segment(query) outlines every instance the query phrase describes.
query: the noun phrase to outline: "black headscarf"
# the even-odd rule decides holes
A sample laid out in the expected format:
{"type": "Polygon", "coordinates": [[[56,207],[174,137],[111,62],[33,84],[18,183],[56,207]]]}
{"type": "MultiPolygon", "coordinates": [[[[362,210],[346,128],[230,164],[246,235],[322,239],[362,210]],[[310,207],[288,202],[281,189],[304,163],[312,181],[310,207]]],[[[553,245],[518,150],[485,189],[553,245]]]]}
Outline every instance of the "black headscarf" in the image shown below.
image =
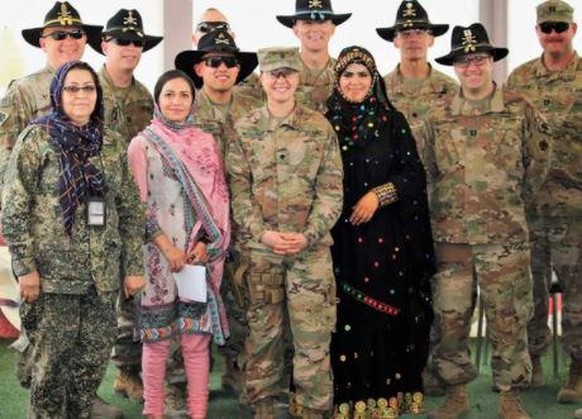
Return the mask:
{"type": "Polygon", "coordinates": [[[103,130],[103,93],[96,73],[87,63],[79,61],[73,61],[64,64],[57,70],[50,86],[50,97],[53,110],[49,115],[37,119],[32,123],[46,128],[50,136],[50,143],[59,155],[60,171],[58,184],[59,196],[59,202],[63,215],[66,231],[70,236],[77,207],[90,195],[102,195],[104,187],[104,177],[101,169],[89,162],[88,158],[96,155],[101,151],[103,130]],[[90,72],[97,89],[97,101],[88,123],[81,127],[75,125],[65,113],[61,103],[65,77],[73,69],[85,70],[90,72]]]}
{"type": "Polygon", "coordinates": [[[327,102],[328,111],[325,115],[331,123],[338,136],[340,146],[343,152],[352,147],[364,147],[367,142],[376,140],[382,131],[382,126],[388,122],[389,113],[395,109],[388,99],[384,82],[377,69],[373,56],[364,48],[357,46],[350,46],[342,50],[338,58],[334,69],[335,73],[334,88],[332,94],[327,102]],[[372,85],[366,97],[359,103],[354,103],[348,100],[340,89],[339,81],[342,74],[349,65],[355,63],[365,65],[372,77],[372,85]]]}

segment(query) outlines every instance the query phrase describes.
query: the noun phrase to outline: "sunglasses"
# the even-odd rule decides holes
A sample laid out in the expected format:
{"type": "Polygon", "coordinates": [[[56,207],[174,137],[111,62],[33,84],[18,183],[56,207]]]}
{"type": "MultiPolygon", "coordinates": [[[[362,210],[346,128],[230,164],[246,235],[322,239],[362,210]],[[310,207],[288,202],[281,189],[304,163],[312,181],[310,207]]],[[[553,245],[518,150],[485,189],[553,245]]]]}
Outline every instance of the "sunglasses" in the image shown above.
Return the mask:
{"type": "Polygon", "coordinates": [[[562,33],[568,30],[570,26],[570,24],[566,22],[544,22],[538,25],[542,33],[549,34],[554,30],[557,34],[562,33]]]}
{"type": "Polygon", "coordinates": [[[69,38],[77,40],[81,39],[85,34],[86,33],[82,30],[75,30],[71,31],[56,31],[49,34],[43,35],[41,35],[41,38],[47,38],[49,37],[56,41],[62,41],[66,39],[67,38],[69,38]]]}
{"type": "Polygon", "coordinates": [[[90,94],[96,91],[96,85],[92,85],[78,86],[74,85],[63,86],[63,90],[69,93],[73,94],[77,94],[81,91],[82,91],[87,94],[90,94]]]}
{"type": "Polygon", "coordinates": [[[291,75],[299,73],[297,71],[289,68],[281,68],[271,71],[266,72],[263,74],[266,74],[269,78],[273,80],[277,80],[281,77],[285,78],[283,79],[288,79],[291,75]]]}
{"type": "Polygon", "coordinates": [[[205,34],[213,31],[219,29],[230,31],[230,27],[228,23],[226,22],[201,22],[197,25],[196,29],[197,31],[205,34]]]}
{"type": "Polygon", "coordinates": [[[138,48],[142,48],[146,45],[144,40],[132,40],[126,39],[112,38],[114,37],[104,40],[107,42],[112,42],[117,45],[120,46],[128,46],[131,44],[138,48]]]}
{"type": "Polygon", "coordinates": [[[223,62],[227,68],[233,68],[239,65],[238,60],[233,56],[214,56],[212,57],[208,57],[203,60],[206,66],[214,68],[218,68],[223,62]]]}

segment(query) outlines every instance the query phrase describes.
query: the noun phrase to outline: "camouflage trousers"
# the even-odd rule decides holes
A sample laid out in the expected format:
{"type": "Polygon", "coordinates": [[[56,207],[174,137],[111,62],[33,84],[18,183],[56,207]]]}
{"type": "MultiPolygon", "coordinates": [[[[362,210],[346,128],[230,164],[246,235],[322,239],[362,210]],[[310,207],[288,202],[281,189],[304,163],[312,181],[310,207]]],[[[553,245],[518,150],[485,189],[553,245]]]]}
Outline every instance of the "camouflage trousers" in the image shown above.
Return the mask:
{"type": "Polygon", "coordinates": [[[116,304],[117,330],[117,335],[111,358],[112,362],[119,368],[129,369],[138,372],[141,370],[141,356],[142,346],[138,339],[134,336],[136,320],[136,313],[137,311],[135,299],[126,299],[122,289],[119,293],[116,304]]]}
{"type": "Polygon", "coordinates": [[[574,359],[582,360],[582,278],[581,274],[582,258],[582,218],[576,218],[554,217],[545,219],[547,235],[551,251],[551,257],[553,268],[563,291],[563,304],[562,321],[563,343],[564,350],[574,359]]]}
{"type": "Polygon", "coordinates": [[[444,244],[436,245],[438,269],[433,281],[433,293],[435,316],[434,323],[439,332],[441,339],[432,351],[431,368],[447,386],[464,384],[473,380],[479,373],[471,361],[468,341],[474,307],[472,301],[475,289],[478,284],[486,316],[488,333],[492,346],[492,356],[491,363],[494,388],[501,391],[528,386],[531,379],[531,364],[528,352],[526,328],[532,314],[532,288],[529,243],[520,243],[505,245],[490,244],[482,245],[444,244]]]}
{"type": "Polygon", "coordinates": [[[96,392],[105,374],[116,332],[115,307],[116,291],[99,296],[93,288],[88,294],[80,295],[41,293],[38,301],[32,304],[24,303],[21,309],[21,318],[31,339],[32,361],[31,403],[28,417],[35,418],[88,418],[96,392]]]}
{"type": "Polygon", "coordinates": [[[250,404],[255,404],[263,398],[281,398],[289,389],[289,377],[285,375],[284,356],[285,351],[284,336],[287,321],[291,331],[294,349],[293,362],[293,382],[295,386],[295,401],[298,406],[323,411],[331,410],[333,394],[329,347],[336,318],[335,285],[329,248],[323,247],[302,252],[296,257],[281,257],[270,252],[250,251],[249,266],[244,275],[247,312],[246,316],[249,328],[249,334],[245,342],[245,383],[250,404]]]}
{"type": "Polygon", "coordinates": [[[528,338],[529,352],[531,357],[540,357],[544,355],[550,345],[551,337],[551,331],[548,325],[549,299],[549,288],[552,272],[550,246],[548,236],[544,227],[544,222],[540,217],[531,215],[528,221],[530,228],[531,262],[531,266],[533,285],[533,316],[528,325],[528,338]]]}

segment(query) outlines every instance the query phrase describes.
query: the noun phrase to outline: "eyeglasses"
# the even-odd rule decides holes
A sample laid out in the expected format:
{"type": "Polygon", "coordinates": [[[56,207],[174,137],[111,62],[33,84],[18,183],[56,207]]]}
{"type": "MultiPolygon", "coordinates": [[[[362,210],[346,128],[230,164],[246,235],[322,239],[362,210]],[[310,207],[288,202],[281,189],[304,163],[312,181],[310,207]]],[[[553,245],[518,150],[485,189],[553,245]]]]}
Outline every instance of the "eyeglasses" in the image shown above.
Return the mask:
{"type": "Polygon", "coordinates": [[[77,94],[81,91],[82,91],[86,94],[90,94],[96,91],[96,85],[92,85],[78,86],[74,85],[63,86],[63,90],[69,93],[73,94],[77,94]]]}
{"type": "Polygon", "coordinates": [[[71,31],[56,31],[45,35],[41,35],[41,38],[45,38],[49,37],[56,41],[62,41],[66,39],[67,38],[69,38],[77,40],[81,39],[85,34],[86,33],[82,30],[75,30],[71,31]]]}
{"type": "Polygon", "coordinates": [[[131,44],[138,48],[143,48],[145,45],[145,40],[139,40],[121,39],[112,37],[105,40],[107,42],[112,42],[119,46],[128,46],[131,44]]]}
{"type": "Polygon", "coordinates": [[[218,68],[223,62],[227,68],[233,68],[239,65],[238,60],[233,56],[211,56],[213,57],[208,57],[203,60],[206,66],[214,68],[218,68]]]}
{"type": "Polygon", "coordinates": [[[398,36],[405,39],[410,38],[413,36],[417,36],[430,35],[431,31],[427,29],[410,29],[412,30],[397,31],[397,36],[398,36]]]}
{"type": "Polygon", "coordinates": [[[478,67],[484,66],[491,56],[486,54],[481,55],[470,55],[459,58],[454,61],[454,65],[462,69],[467,69],[472,64],[478,67]]]}
{"type": "Polygon", "coordinates": [[[208,22],[204,21],[206,22],[201,22],[197,25],[196,30],[197,31],[205,34],[211,32],[215,30],[220,29],[227,31],[230,31],[230,27],[228,23],[226,22],[208,22]]]}
{"type": "Polygon", "coordinates": [[[568,30],[570,26],[570,24],[566,22],[544,22],[538,25],[542,33],[549,34],[554,30],[557,33],[562,33],[568,30]]]}
{"type": "Polygon", "coordinates": [[[268,77],[274,80],[278,80],[281,77],[288,79],[291,75],[299,73],[297,71],[289,68],[282,68],[276,70],[270,71],[265,73],[268,77]]]}

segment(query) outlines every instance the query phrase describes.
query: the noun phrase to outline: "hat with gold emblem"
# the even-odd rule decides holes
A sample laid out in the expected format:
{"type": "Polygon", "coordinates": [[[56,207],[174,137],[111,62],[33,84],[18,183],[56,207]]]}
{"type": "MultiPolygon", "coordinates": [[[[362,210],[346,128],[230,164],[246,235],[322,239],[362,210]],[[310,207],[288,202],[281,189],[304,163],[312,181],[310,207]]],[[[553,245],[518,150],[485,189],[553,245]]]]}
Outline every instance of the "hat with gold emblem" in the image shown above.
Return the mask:
{"type": "Polygon", "coordinates": [[[426,11],[416,0],[404,0],[399,7],[397,12],[395,25],[391,27],[377,28],[376,30],[379,36],[388,41],[392,42],[397,32],[416,29],[420,29],[430,31],[433,36],[437,37],[447,32],[449,25],[447,24],[432,24],[429,19],[426,11]]]}
{"type": "Polygon", "coordinates": [[[143,50],[144,52],[156,46],[163,40],[162,36],[145,35],[141,14],[135,9],[120,9],[115,15],[108,20],[106,27],[101,34],[101,38],[96,42],[89,42],[90,46],[99,53],[103,54],[101,46],[101,39],[117,38],[116,39],[132,41],[141,41],[143,44],[143,50]]]}
{"type": "Polygon", "coordinates": [[[189,50],[180,52],[175,59],[175,68],[181,70],[189,75],[197,88],[201,88],[203,84],[203,79],[195,73],[194,66],[202,61],[208,54],[217,55],[234,56],[238,62],[239,72],[236,83],[238,83],[250,75],[256,67],[258,63],[257,54],[253,52],[241,52],[237,46],[232,36],[225,29],[217,29],[206,34],[198,41],[198,50],[189,50]]]}
{"type": "Polygon", "coordinates": [[[43,26],[34,28],[26,29],[21,31],[23,37],[29,44],[40,48],[40,44],[39,40],[44,29],[51,27],[74,27],[82,29],[86,33],[88,43],[100,39],[100,34],[103,26],[89,25],[83,23],[77,10],[66,1],[64,2],[56,2],[46,15],[43,26]]]}
{"type": "Polygon", "coordinates": [[[460,57],[466,55],[485,52],[491,55],[495,62],[507,56],[509,51],[507,48],[495,47],[491,44],[486,30],[482,24],[478,23],[474,23],[468,27],[454,26],[451,39],[451,51],[446,55],[435,59],[436,63],[449,66],[453,65],[454,61],[460,57]]]}
{"type": "Polygon", "coordinates": [[[343,23],[351,17],[351,13],[341,14],[335,14],[333,11],[330,0],[296,0],[296,8],[295,15],[279,15],[275,17],[279,22],[288,27],[292,28],[297,20],[323,21],[328,20],[332,21],[335,25],[339,25],[343,23]]]}
{"type": "Polygon", "coordinates": [[[573,15],[574,9],[566,2],[559,0],[549,0],[540,4],[536,7],[537,15],[537,25],[546,22],[560,22],[573,23],[573,15]]]}
{"type": "Polygon", "coordinates": [[[261,72],[269,72],[285,68],[298,72],[301,71],[302,65],[299,53],[299,48],[295,47],[271,47],[269,48],[263,48],[258,50],[257,52],[259,63],[259,68],[261,72]]]}

